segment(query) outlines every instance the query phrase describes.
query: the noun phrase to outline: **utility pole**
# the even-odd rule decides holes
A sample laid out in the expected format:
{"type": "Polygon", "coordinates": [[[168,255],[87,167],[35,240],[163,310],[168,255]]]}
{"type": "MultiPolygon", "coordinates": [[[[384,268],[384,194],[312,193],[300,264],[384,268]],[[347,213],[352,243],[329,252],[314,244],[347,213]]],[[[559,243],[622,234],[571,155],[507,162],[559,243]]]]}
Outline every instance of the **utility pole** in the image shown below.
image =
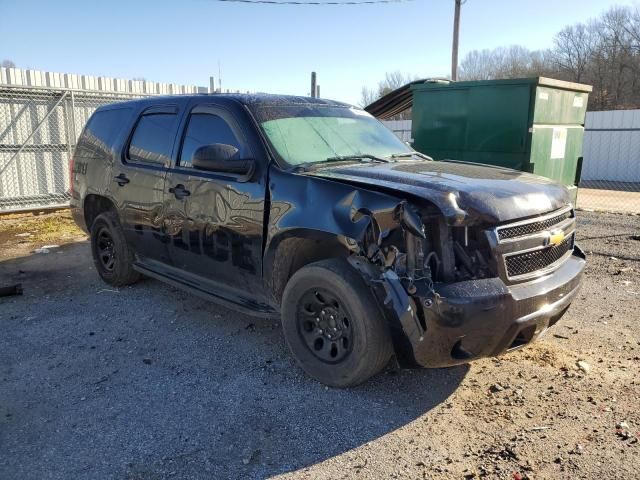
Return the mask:
{"type": "Polygon", "coordinates": [[[316,72],[311,72],[311,90],[310,90],[312,99],[313,98],[316,98],[317,94],[316,74],[316,72]]]}
{"type": "Polygon", "coordinates": [[[453,35],[452,54],[451,77],[452,81],[457,81],[458,55],[459,33],[460,13],[462,2],[462,0],[455,0],[455,9],[454,18],[453,35]]]}

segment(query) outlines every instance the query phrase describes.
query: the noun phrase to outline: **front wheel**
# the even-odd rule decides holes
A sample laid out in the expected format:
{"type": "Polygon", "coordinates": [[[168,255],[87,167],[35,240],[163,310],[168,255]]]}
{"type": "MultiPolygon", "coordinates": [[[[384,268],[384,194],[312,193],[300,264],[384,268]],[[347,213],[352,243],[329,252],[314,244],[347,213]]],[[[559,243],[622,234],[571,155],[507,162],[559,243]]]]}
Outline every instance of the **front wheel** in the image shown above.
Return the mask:
{"type": "Polygon", "coordinates": [[[393,349],[388,328],[373,294],[356,270],[346,260],[337,258],[317,262],[303,267],[292,276],[285,289],[282,302],[282,320],[285,339],[296,361],[307,374],[325,384],[336,387],[354,386],[365,381],[383,369],[391,357],[393,349]]]}

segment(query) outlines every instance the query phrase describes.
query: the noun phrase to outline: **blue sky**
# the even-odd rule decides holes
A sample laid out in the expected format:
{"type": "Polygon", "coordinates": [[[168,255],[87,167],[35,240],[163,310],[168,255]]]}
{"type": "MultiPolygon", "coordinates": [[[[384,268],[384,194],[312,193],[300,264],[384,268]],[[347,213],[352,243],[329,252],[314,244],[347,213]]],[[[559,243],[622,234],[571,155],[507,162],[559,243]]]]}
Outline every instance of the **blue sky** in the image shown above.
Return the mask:
{"type": "MultiPolygon", "coordinates": [[[[453,10],[454,0],[422,0],[384,5],[340,6],[282,6],[223,3],[210,0],[158,0],[60,1],[0,0],[0,59],[10,58],[20,67],[63,72],[128,78],[143,77],[149,80],[206,86],[210,75],[218,76],[218,61],[221,66],[223,88],[308,95],[310,71],[317,71],[322,97],[358,103],[362,86],[374,87],[387,71],[395,71],[422,76],[441,76],[449,74],[453,10]]],[[[518,44],[534,49],[550,47],[555,33],[568,24],[585,21],[598,15],[613,5],[633,5],[630,0],[468,0],[462,11],[460,46],[461,59],[470,50],[518,44]]]]}

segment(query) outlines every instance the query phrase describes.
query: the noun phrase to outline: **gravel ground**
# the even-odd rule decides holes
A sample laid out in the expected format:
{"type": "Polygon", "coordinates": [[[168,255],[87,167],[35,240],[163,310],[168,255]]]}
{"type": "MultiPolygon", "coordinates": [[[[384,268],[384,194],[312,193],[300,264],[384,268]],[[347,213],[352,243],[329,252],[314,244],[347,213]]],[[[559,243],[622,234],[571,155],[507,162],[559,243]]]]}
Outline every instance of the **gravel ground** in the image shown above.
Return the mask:
{"type": "Polygon", "coordinates": [[[289,357],[277,322],[250,318],[150,280],[117,291],[101,282],[91,264],[86,241],[65,244],[47,254],[26,254],[33,246],[21,236],[22,245],[7,245],[0,267],[0,285],[21,281],[25,295],[0,299],[0,479],[63,479],[266,478],[523,478],[618,478],[627,480],[640,477],[640,335],[640,240],[640,216],[580,213],[580,243],[590,256],[584,289],[566,316],[539,343],[505,356],[447,369],[399,371],[391,367],[364,385],[350,390],[331,390],[303,376],[289,357]]]}

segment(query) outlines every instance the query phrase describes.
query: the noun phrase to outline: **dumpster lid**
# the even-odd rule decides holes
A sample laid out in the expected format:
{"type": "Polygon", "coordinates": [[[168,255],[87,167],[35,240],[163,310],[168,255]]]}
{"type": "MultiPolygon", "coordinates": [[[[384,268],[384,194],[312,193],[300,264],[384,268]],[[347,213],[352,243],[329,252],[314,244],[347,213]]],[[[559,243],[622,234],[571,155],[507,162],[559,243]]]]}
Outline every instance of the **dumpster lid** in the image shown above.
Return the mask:
{"type": "Polygon", "coordinates": [[[570,90],[589,93],[592,92],[593,88],[591,85],[584,84],[572,82],[545,77],[538,77],[537,79],[539,85],[553,87],[570,90]]]}
{"type": "Polygon", "coordinates": [[[427,78],[413,81],[404,85],[382,97],[364,108],[369,113],[375,117],[384,120],[392,117],[412,107],[413,101],[412,86],[427,83],[442,83],[444,84],[452,82],[450,80],[442,78],[427,78]]]}
{"type": "Polygon", "coordinates": [[[530,77],[532,78],[505,79],[470,81],[454,82],[450,80],[442,78],[431,78],[418,80],[408,83],[389,93],[364,108],[369,113],[379,119],[383,120],[388,119],[412,107],[413,103],[413,89],[423,89],[436,88],[440,85],[445,86],[450,85],[454,87],[463,87],[480,85],[485,84],[521,84],[526,83],[549,87],[588,93],[592,91],[592,86],[588,85],[545,77],[530,77]]]}
{"type": "MultiPolygon", "coordinates": [[[[539,77],[510,78],[506,79],[474,80],[451,82],[450,88],[461,88],[500,85],[534,85],[579,92],[588,93],[592,91],[592,86],[584,84],[540,76],[539,77]]],[[[432,82],[426,82],[422,85],[412,85],[412,89],[417,90],[427,90],[440,87],[432,82]]]]}

